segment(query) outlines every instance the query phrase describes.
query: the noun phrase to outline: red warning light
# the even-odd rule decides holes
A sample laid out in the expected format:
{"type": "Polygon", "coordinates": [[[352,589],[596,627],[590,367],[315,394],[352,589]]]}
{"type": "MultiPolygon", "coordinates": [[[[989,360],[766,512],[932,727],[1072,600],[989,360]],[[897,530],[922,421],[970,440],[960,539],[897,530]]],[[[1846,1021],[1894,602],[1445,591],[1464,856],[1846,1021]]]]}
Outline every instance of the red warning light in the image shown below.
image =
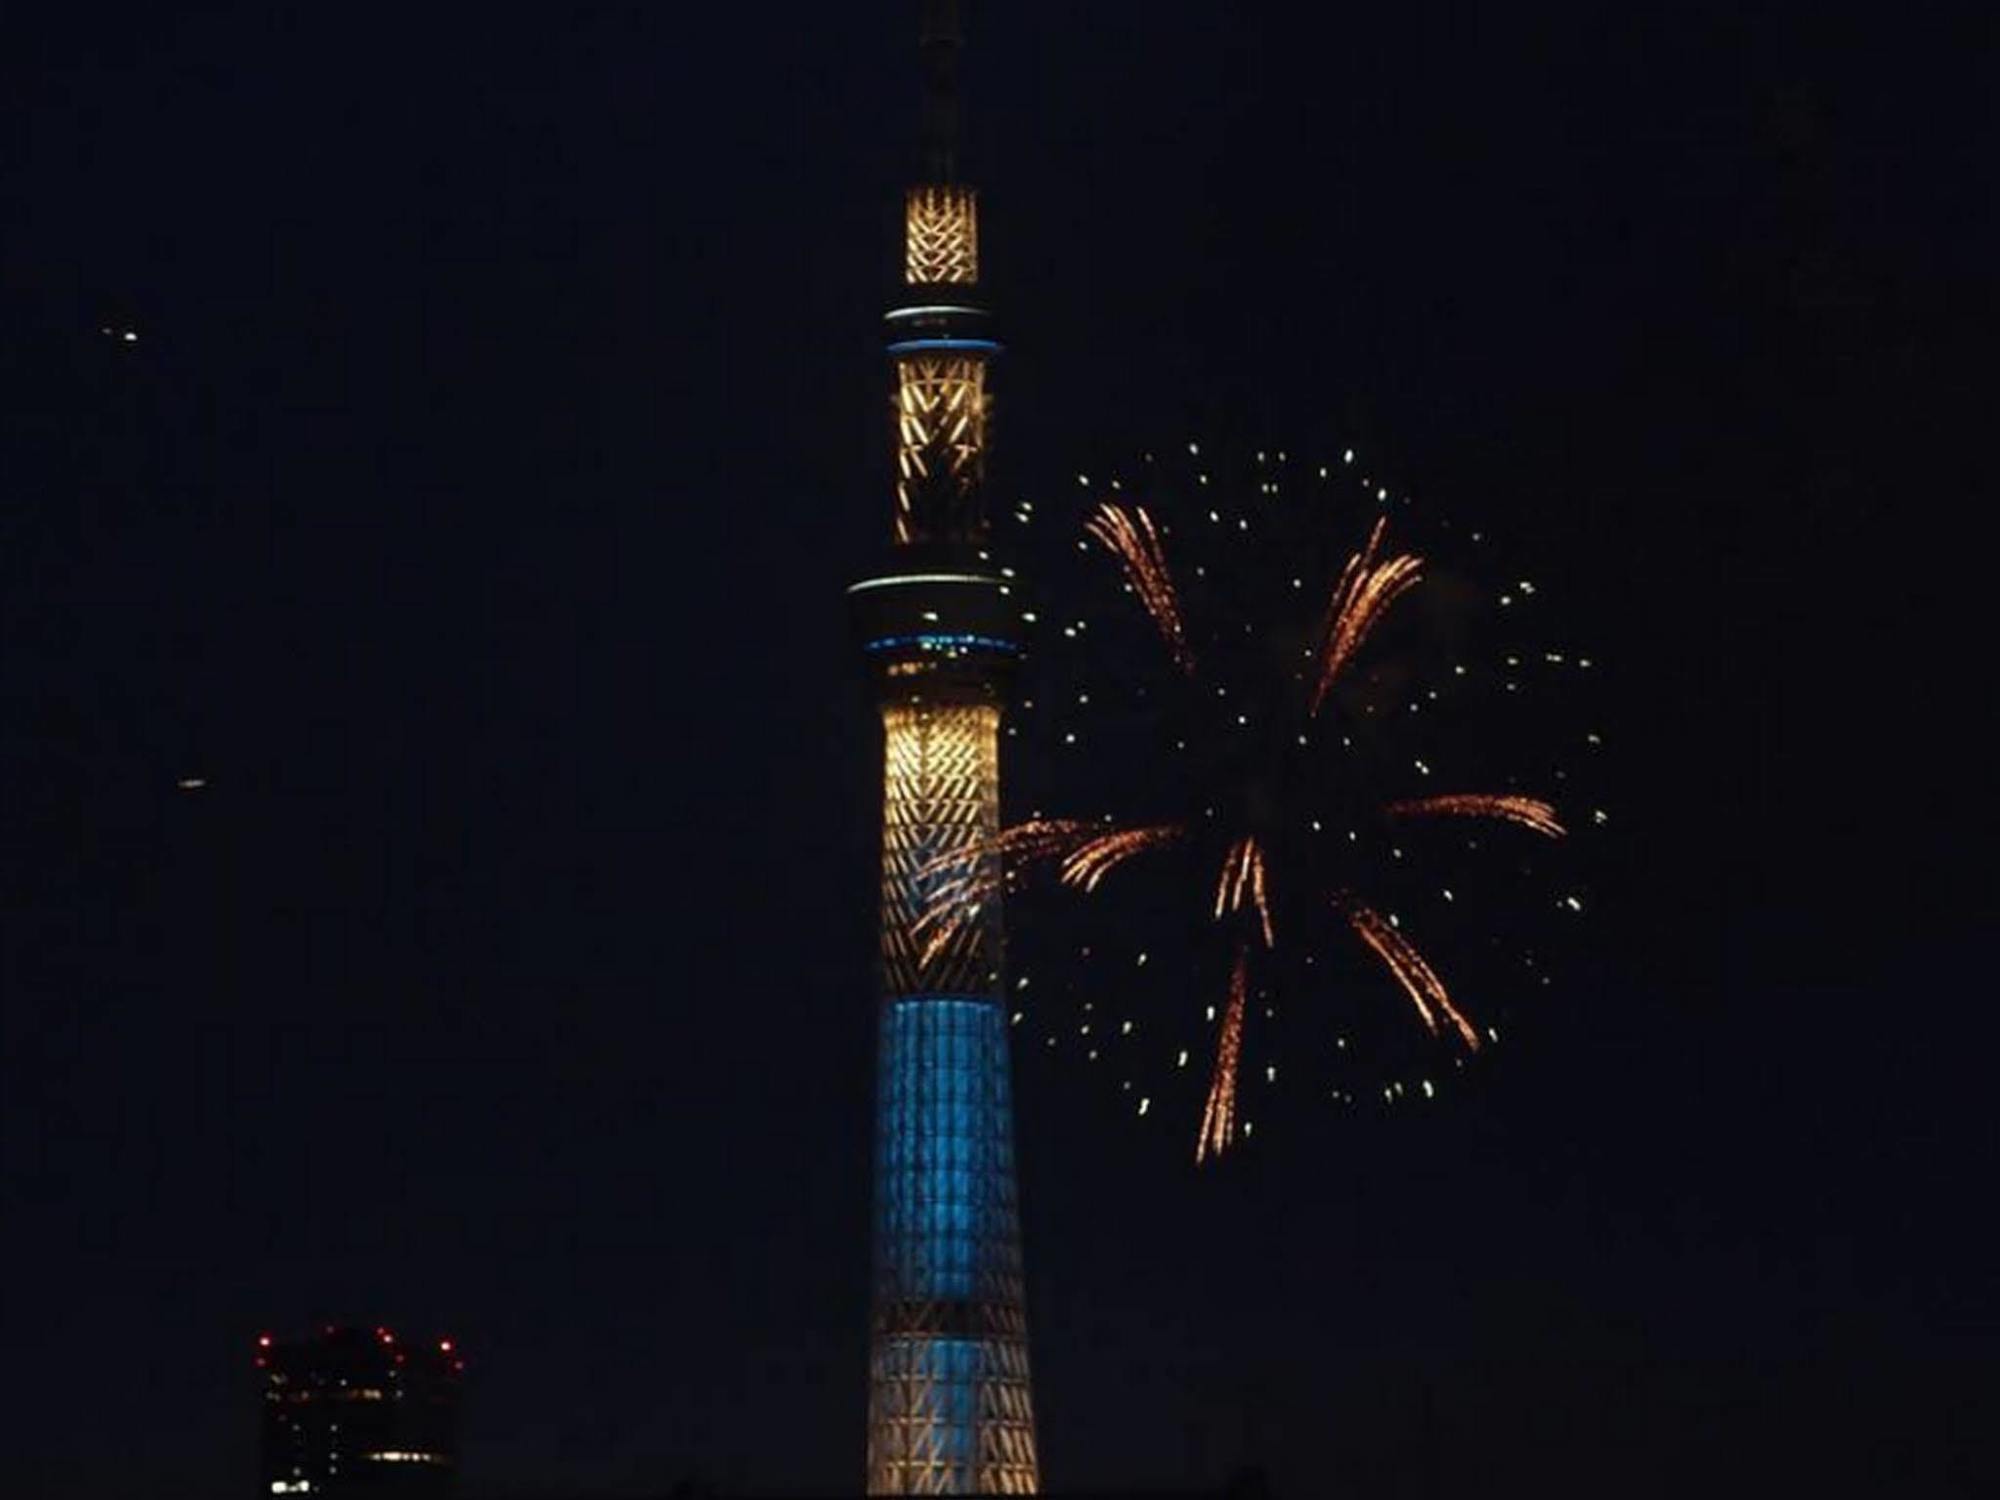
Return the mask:
{"type": "Polygon", "coordinates": [[[269,1348],[272,1344],[272,1336],[267,1333],[263,1333],[257,1336],[257,1344],[259,1348],[269,1348]]]}
{"type": "Polygon", "coordinates": [[[453,1342],[449,1339],[442,1339],[439,1343],[439,1351],[446,1353],[450,1353],[453,1349],[453,1342]]]}

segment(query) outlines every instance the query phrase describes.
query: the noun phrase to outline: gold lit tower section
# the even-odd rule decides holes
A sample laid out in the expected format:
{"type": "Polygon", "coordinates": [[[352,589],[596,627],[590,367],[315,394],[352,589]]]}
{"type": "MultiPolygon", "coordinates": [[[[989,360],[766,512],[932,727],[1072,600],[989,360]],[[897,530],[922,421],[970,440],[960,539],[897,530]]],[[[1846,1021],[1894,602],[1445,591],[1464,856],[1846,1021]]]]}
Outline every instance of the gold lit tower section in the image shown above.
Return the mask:
{"type": "Polygon", "coordinates": [[[923,181],[906,194],[904,294],[888,314],[897,476],[886,560],[848,591],[878,697],[884,733],[881,956],[867,1483],[869,1494],[1034,1494],[1038,1486],[1018,1220],[997,860],[1000,722],[1021,636],[1010,574],[992,560],[983,505],[993,342],[980,295],[977,195],[956,177],[956,59],[962,41],[955,0],[924,4],[925,126],[923,181]]]}

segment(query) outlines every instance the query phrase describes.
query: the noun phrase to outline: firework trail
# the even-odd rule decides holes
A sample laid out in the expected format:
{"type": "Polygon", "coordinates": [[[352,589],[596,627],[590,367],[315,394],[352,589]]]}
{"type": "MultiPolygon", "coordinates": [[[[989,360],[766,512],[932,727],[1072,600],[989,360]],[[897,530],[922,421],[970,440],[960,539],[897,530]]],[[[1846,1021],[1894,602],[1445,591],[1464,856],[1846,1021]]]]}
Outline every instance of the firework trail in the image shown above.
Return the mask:
{"type": "Polygon", "coordinates": [[[1064,885],[1089,893],[1095,891],[1104,877],[1114,868],[1139,854],[1168,846],[1179,839],[1183,831],[1179,825],[1155,825],[1114,831],[1100,835],[1064,855],[1059,877],[1064,885]]]}
{"type": "Polygon", "coordinates": [[[1236,1097],[1244,1017],[1247,1000],[1247,955],[1239,948],[1232,970],[1228,1003],[1223,1017],[1212,1078],[1197,1141],[1195,1159],[1198,1165],[1210,1155],[1218,1156],[1236,1141],[1236,1097]]]}
{"type": "Polygon", "coordinates": [[[984,902],[1008,891],[1035,865],[1059,860],[1059,880],[1064,886],[1092,893],[1107,874],[1135,856],[1174,844],[1184,831],[1176,824],[1105,830],[1104,826],[1080,820],[1034,819],[1003,829],[995,839],[983,839],[934,857],[919,868],[919,874],[940,876],[911,931],[925,943],[925,962],[977,917],[984,902]]]}
{"type": "Polygon", "coordinates": [[[1363,550],[1350,558],[1332,592],[1321,634],[1317,675],[1308,710],[1316,716],[1336,678],[1388,607],[1421,578],[1422,559],[1412,554],[1399,554],[1379,563],[1375,559],[1386,530],[1387,518],[1378,519],[1363,550]]]}
{"type": "Polygon", "coordinates": [[[1550,838],[1562,838],[1566,832],[1553,805],[1539,799],[1511,794],[1445,794],[1390,803],[1383,811],[1392,818],[1429,817],[1437,816],[1486,818],[1514,823],[1550,838]]]}
{"type": "Polygon", "coordinates": [[[1119,559],[1127,580],[1156,625],[1174,661],[1182,672],[1192,677],[1196,660],[1188,643],[1178,592],[1154,523],[1144,507],[1127,508],[1105,502],[1086,523],[1086,530],[1119,559]]]}
{"type": "Polygon", "coordinates": [[[1219,921],[1225,913],[1243,910],[1246,897],[1258,913],[1265,946],[1274,947],[1274,932],[1265,892],[1265,859],[1258,841],[1254,836],[1243,836],[1234,841],[1224,857],[1218,878],[1212,917],[1219,921]]]}
{"type": "Polygon", "coordinates": [[[959,899],[993,893],[1013,873],[1039,861],[1061,857],[1102,835],[1104,825],[1076,819],[1035,819],[1006,827],[993,839],[979,838],[935,855],[917,868],[918,877],[943,877],[932,890],[931,905],[935,907],[959,899]]]}
{"type": "Polygon", "coordinates": [[[980,838],[932,857],[917,868],[920,879],[937,878],[911,931],[924,945],[922,962],[926,963],[979,915],[985,903],[1001,896],[1028,867],[1045,860],[1063,857],[1100,839],[1103,825],[1080,820],[1037,819],[1010,826],[993,839],[980,838]]]}
{"type": "Polygon", "coordinates": [[[1343,903],[1344,914],[1359,938],[1376,954],[1405,990],[1428,1029],[1436,1036],[1440,1031],[1439,1012],[1449,1019],[1469,1051],[1478,1051],[1481,1045],[1477,1031],[1454,1005],[1444,984],[1413,945],[1388,921],[1372,908],[1352,900],[1343,903]]]}

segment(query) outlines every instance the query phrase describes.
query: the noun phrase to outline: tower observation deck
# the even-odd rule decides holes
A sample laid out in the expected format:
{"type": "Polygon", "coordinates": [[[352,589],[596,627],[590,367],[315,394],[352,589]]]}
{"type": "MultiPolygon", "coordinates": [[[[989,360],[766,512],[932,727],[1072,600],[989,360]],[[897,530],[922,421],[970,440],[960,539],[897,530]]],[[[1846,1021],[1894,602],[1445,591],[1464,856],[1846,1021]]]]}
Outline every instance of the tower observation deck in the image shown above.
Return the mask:
{"type": "Polygon", "coordinates": [[[977,193],[958,178],[956,66],[963,39],[957,0],[924,0],[921,38],[925,100],[921,177],[905,194],[904,287],[885,318],[896,462],[889,542],[882,562],[848,592],[884,727],[881,943],[867,1466],[869,1494],[1035,1494],[1038,1484],[1018,1218],[998,865],[1000,727],[1013,666],[1021,651],[1019,601],[989,547],[983,494],[990,410],[989,371],[998,352],[981,292],[977,193]]]}

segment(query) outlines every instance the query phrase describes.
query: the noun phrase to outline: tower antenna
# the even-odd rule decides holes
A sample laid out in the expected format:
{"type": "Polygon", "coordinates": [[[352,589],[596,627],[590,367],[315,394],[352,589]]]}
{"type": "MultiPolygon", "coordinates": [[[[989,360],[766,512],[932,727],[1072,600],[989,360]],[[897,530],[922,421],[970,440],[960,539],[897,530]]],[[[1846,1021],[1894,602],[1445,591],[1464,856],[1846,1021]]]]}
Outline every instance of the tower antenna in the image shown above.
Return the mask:
{"type": "Polygon", "coordinates": [[[920,44],[924,73],[924,87],[921,166],[924,177],[933,184],[947,184],[955,181],[960,123],[958,65],[964,41],[960,0],[924,0],[920,44]]]}

